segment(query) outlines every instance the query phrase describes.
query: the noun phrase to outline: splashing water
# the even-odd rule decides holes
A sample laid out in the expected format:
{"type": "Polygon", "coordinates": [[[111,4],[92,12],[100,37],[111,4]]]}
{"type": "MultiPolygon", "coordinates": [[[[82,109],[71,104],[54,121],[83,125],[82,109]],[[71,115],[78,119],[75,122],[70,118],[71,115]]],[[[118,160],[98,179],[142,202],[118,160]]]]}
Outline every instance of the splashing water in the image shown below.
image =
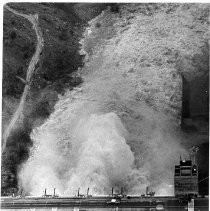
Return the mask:
{"type": "Polygon", "coordinates": [[[103,113],[97,112],[97,105],[92,103],[86,103],[81,100],[77,100],[73,103],[68,108],[64,109],[64,104],[69,104],[71,97],[68,97],[63,105],[62,99],[57,105],[59,108],[43,126],[33,131],[32,137],[34,141],[34,147],[32,156],[23,166],[19,176],[21,181],[21,185],[24,187],[25,191],[33,195],[40,195],[45,188],[52,190],[55,186],[60,195],[74,195],[79,187],[84,191],[90,186],[93,194],[101,194],[108,193],[113,186],[118,187],[124,187],[129,189],[130,184],[125,185],[129,178],[133,176],[137,176],[144,182],[144,188],[147,181],[144,174],[138,176],[138,171],[134,168],[134,154],[129,146],[126,142],[126,138],[128,134],[119,117],[114,113],[103,113]]]}
{"type": "MultiPolygon", "coordinates": [[[[153,110],[153,104],[148,104],[138,98],[139,94],[137,87],[141,82],[139,75],[125,74],[129,66],[115,66],[121,60],[121,56],[126,54],[118,49],[118,56],[111,46],[107,45],[104,49],[87,62],[82,71],[83,73],[84,82],[81,87],[68,92],[60,98],[55,107],[55,111],[43,125],[33,130],[31,137],[34,143],[29,160],[21,166],[19,173],[19,183],[24,189],[28,193],[32,195],[41,195],[46,188],[53,193],[53,188],[56,188],[59,195],[75,195],[79,186],[83,194],[89,186],[92,194],[109,194],[112,186],[119,190],[123,186],[127,194],[141,194],[145,192],[146,186],[150,185],[157,195],[173,195],[173,168],[180,154],[186,153],[180,143],[181,137],[177,129],[178,123],[177,119],[169,115],[166,116],[161,110],[153,110]]],[[[152,81],[157,74],[148,75],[152,81]]],[[[148,95],[152,97],[152,93],[148,92],[148,95]]],[[[138,56],[133,54],[133,57],[138,56]]]]}
{"type": "Polygon", "coordinates": [[[83,98],[81,93],[76,90],[67,93],[57,104],[54,112],[45,124],[40,127],[35,129],[31,135],[34,142],[31,158],[22,166],[19,176],[20,183],[26,192],[35,195],[41,195],[44,189],[46,188],[53,193],[54,186],[60,195],[75,195],[79,186],[83,192],[90,186],[92,194],[108,194],[113,186],[117,188],[123,187],[129,194],[139,194],[145,192],[146,185],[152,185],[156,190],[160,190],[158,194],[172,194],[173,190],[167,185],[171,183],[174,164],[178,153],[183,153],[181,146],[177,143],[176,138],[171,132],[167,122],[163,125],[164,121],[157,117],[152,115],[151,110],[143,106],[129,105],[124,105],[124,110],[129,107],[131,110],[126,114],[117,114],[113,112],[105,112],[109,109],[113,111],[114,103],[107,103],[103,106],[100,102],[81,100],[88,98],[83,98]]]}
{"type": "Polygon", "coordinates": [[[66,139],[60,140],[63,131],[45,131],[39,138],[44,141],[39,143],[35,153],[36,153],[23,172],[24,176],[27,173],[32,174],[25,177],[30,179],[29,181],[25,180],[24,186],[29,183],[28,187],[33,188],[28,191],[33,194],[40,193],[46,187],[50,188],[57,187],[61,194],[64,190],[66,194],[74,194],[78,187],[86,188],[91,186],[95,193],[103,193],[105,189],[113,185],[121,183],[126,180],[126,178],[131,170],[134,159],[134,156],[126,142],[123,135],[126,131],[117,115],[113,113],[109,113],[101,115],[93,114],[88,117],[80,118],[78,122],[73,124],[69,123],[69,131],[66,131],[66,139]]]}

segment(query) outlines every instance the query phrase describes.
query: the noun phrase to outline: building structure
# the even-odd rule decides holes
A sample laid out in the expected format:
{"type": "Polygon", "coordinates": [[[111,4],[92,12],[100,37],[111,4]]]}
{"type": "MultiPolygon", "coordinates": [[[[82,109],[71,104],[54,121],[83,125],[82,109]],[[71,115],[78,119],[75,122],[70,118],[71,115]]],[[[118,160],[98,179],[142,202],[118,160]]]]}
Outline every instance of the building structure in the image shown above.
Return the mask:
{"type": "Polygon", "coordinates": [[[198,166],[196,160],[196,154],[198,150],[198,148],[194,147],[191,149],[190,158],[189,160],[184,159],[183,161],[180,156],[180,163],[179,165],[175,165],[174,182],[174,192],[176,197],[185,196],[198,196],[198,166]]]}

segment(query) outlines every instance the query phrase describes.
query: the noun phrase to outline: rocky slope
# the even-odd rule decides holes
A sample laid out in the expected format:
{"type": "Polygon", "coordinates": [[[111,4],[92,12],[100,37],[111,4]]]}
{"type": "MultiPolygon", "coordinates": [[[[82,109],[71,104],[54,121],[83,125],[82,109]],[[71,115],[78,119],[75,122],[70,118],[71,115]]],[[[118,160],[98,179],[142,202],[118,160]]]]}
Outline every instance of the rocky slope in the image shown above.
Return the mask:
{"type": "MultiPolygon", "coordinates": [[[[104,112],[114,112],[120,117],[129,133],[127,142],[135,156],[135,164],[140,172],[145,167],[151,171],[146,173],[149,184],[160,194],[169,194],[174,192],[167,186],[173,176],[173,167],[183,149],[187,150],[193,145],[200,145],[199,160],[200,171],[199,180],[208,177],[208,153],[204,149],[208,144],[208,90],[209,64],[208,60],[209,14],[209,6],[205,4],[129,4],[120,6],[119,13],[112,19],[107,11],[90,22],[91,26],[84,41],[84,50],[87,54],[85,66],[81,72],[84,79],[82,88],[84,95],[92,93],[90,97],[106,103],[104,108],[99,108],[104,112]],[[181,126],[185,131],[180,131],[180,125],[183,121],[183,113],[187,106],[190,106],[187,118],[192,121],[191,130],[186,130],[186,125],[181,126]],[[188,91],[190,105],[184,104],[186,94],[185,88],[185,81],[190,84],[188,91]],[[89,46],[96,46],[93,51],[89,46]],[[204,130],[206,135],[200,135],[204,130]],[[168,158],[166,161],[159,157],[168,158]],[[200,113],[202,117],[196,116],[200,113]],[[114,25],[111,24],[114,19],[114,25]],[[110,33],[113,34],[110,39],[110,33]]],[[[206,180],[199,188],[202,193],[208,183],[206,180]]],[[[136,191],[130,187],[132,191],[136,191]]]]}

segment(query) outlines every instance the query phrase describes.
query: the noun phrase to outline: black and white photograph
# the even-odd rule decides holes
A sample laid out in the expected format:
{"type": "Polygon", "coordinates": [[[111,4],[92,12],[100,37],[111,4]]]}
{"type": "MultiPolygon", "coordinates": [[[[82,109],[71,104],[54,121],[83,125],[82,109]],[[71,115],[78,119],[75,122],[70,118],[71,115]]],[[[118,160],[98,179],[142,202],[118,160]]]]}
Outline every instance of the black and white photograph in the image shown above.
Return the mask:
{"type": "Polygon", "coordinates": [[[135,1],[115,2],[103,1],[29,2],[8,2],[1,5],[2,13],[2,63],[1,84],[2,88],[1,107],[1,210],[6,211],[49,211],[154,211],[158,210],[171,211],[209,211],[209,45],[210,3],[204,2],[147,2],[135,1]]]}

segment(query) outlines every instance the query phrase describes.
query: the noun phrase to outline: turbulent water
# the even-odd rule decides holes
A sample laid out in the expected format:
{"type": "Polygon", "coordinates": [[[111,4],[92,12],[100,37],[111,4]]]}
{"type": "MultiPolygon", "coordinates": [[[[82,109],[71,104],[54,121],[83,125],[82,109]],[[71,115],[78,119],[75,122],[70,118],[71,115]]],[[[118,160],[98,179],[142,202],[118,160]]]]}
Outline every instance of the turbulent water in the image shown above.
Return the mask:
{"type": "MultiPolygon", "coordinates": [[[[21,166],[19,173],[19,183],[24,189],[26,193],[33,195],[42,195],[46,187],[49,193],[53,193],[53,188],[56,188],[56,192],[61,195],[75,195],[80,186],[80,193],[85,193],[88,187],[90,188],[90,194],[109,194],[113,186],[117,192],[122,186],[127,194],[140,194],[145,193],[146,186],[150,186],[158,195],[173,195],[173,174],[175,162],[178,162],[179,155],[185,155],[185,151],[180,143],[181,138],[178,129],[178,119],[169,114],[167,115],[160,109],[154,109],[155,101],[147,102],[138,97],[141,93],[138,86],[141,80],[146,74],[151,74],[143,71],[137,77],[131,74],[128,76],[123,64],[126,63],[126,51],[117,54],[117,48],[113,53],[113,46],[106,42],[101,50],[88,58],[84,67],[80,72],[84,80],[82,85],[72,91],[66,91],[65,95],[61,96],[55,107],[55,111],[43,125],[33,130],[31,137],[34,143],[29,160],[21,166]]],[[[90,28],[85,36],[91,36],[90,28]]],[[[153,97],[152,92],[148,92],[148,97],[153,97]]],[[[180,86],[179,81],[177,81],[177,86],[180,86]]],[[[120,38],[122,42],[124,38],[120,38]]],[[[118,45],[122,47],[122,43],[118,45]]]]}

